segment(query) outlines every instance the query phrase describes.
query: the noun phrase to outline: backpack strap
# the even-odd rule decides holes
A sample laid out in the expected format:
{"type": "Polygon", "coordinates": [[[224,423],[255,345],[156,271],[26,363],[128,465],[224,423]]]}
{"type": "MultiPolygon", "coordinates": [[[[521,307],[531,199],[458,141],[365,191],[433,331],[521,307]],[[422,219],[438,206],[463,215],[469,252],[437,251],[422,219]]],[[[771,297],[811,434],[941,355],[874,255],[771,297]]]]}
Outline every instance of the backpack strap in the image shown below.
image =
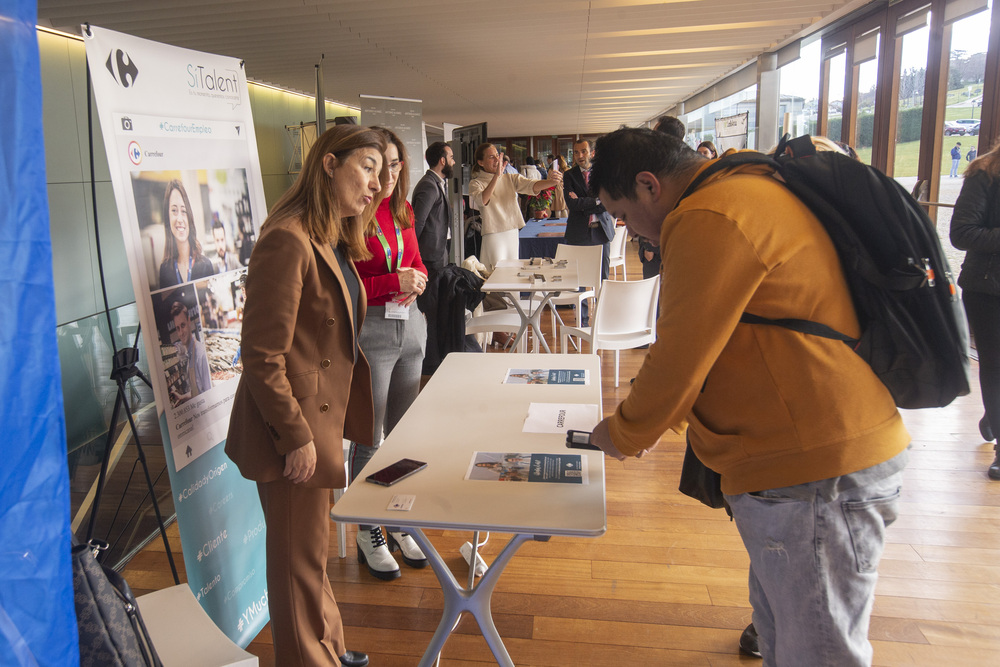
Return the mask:
{"type": "Polygon", "coordinates": [[[768,156],[758,152],[746,151],[720,157],[707,167],[703,169],[689,185],[679,199],[678,203],[691,194],[709,177],[724,169],[744,165],[767,165],[777,170],[780,166],[775,160],[768,156]]]}
{"type": "Polygon", "coordinates": [[[789,318],[771,319],[744,312],[740,318],[740,322],[751,324],[758,324],[778,326],[801,333],[841,341],[853,348],[859,341],[835,330],[826,325],[808,320],[789,318]]]}

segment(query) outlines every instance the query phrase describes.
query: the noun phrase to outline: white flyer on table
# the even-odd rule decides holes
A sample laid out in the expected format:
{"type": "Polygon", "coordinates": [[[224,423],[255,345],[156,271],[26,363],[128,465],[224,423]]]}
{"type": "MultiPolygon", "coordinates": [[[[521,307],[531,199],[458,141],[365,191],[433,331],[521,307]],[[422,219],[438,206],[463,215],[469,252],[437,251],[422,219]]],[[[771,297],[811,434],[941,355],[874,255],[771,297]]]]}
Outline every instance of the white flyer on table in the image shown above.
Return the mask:
{"type": "Polygon", "coordinates": [[[576,404],[536,403],[532,402],[529,406],[528,414],[524,423],[523,432],[540,433],[564,433],[569,430],[591,431],[600,420],[600,412],[597,404],[576,404]]]}

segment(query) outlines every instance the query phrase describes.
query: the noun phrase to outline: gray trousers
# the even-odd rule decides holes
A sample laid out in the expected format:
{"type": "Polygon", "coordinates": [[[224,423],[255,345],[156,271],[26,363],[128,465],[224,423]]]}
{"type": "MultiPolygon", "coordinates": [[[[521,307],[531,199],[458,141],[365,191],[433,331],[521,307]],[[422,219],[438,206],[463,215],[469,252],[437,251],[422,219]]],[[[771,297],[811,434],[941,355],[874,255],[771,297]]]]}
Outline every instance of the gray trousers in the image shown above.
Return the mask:
{"type": "Polygon", "coordinates": [[[406,320],[393,320],[384,318],[385,306],[369,306],[359,337],[359,345],[371,367],[374,419],[373,448],[352,442],[349,457],[349,470],[352,483],[364,468],[384,439],[392,430],[418,394],[427,335],[425,318],[414,303],[410,307],[410,318],[406,320]]]}

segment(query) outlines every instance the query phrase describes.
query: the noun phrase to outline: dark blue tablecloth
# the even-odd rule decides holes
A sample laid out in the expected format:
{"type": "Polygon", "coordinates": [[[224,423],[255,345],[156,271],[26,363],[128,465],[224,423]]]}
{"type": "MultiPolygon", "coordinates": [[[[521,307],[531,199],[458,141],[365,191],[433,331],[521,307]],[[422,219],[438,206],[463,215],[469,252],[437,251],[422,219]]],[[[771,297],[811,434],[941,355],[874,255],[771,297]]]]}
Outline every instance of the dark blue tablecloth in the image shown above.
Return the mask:
{"type": "Polygon", "coordinates": [[[557,245],[564,242],[564,236],[567,218],[556,218],[545,220],[538,220],[532,219],[526,222],[526,226],[519,231],[519,254],[520,258],[528,259],[536,257],[554,257],[557,245]],[[550,234],[557,234],[557,236],[550,236],[550,234]],[[542,233],[546,236],[538,236],[542,233]]]}

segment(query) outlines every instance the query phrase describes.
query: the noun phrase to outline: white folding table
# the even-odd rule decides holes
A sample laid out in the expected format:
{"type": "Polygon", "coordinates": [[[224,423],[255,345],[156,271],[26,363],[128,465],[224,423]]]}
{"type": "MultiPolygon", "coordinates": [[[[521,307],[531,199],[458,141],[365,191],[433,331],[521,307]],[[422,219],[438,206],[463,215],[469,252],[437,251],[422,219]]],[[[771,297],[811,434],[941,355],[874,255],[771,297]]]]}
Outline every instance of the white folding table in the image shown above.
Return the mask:
{"type": "Polygon", "coordinates": [[[507,301],[514,307],[521,319],[521,325],[513,343],[514,348],[529,326],[546,352],[551,352],[540,329],[540,315],[552,297],[564,291],[575,291],[580,287],[576,260],[564,260],[562,264],[549,260],[541,260],[542,264],[532,264],[532,260],[501,260],[480,290],[487,292],[500,292],[507,301]],[[519,296],[521,292],[530,292],[539,296],[537,306],[533,297],[526,312],[521,304],[519,296]]]}
{"type": "Polygon", "coordinates": [[[566,355],[452,353],[446,359],[366,467],[366,472],[378,470],[404,457],[427,462],[427,468],[388,488],[360,481],[350,486],[331,512],[335,521],[402,526],[423,550],[445,593],[443,617],[419,665],[432,666],[462,612],[473,614],[499,665],[514,665],[492,620],[490,598],[503,570],[521,544],[532,539],[553,536],[600,537],[606,530],[604,462],[603,452],[565,449],[565,434],[523,433],[522,427],[530,403],[596,404],[600,415],[601,397],[600,362],[596,355],[566,355]],[[480,481],[464,480],[474,452],[580,453],[587,460],[589,484],[480,481]],[[424,528],[469,531],[492,531],[514,534],[476,586],[461,585],[423,532],[424,528]],[[508,368],[536,369],[542,366],[552,369],[584,369],[590,372],[588,386],[502,384],[508,368]],[[386,509],[397,493],[417,496],[411,510],[403,512],[386,509]]]}

